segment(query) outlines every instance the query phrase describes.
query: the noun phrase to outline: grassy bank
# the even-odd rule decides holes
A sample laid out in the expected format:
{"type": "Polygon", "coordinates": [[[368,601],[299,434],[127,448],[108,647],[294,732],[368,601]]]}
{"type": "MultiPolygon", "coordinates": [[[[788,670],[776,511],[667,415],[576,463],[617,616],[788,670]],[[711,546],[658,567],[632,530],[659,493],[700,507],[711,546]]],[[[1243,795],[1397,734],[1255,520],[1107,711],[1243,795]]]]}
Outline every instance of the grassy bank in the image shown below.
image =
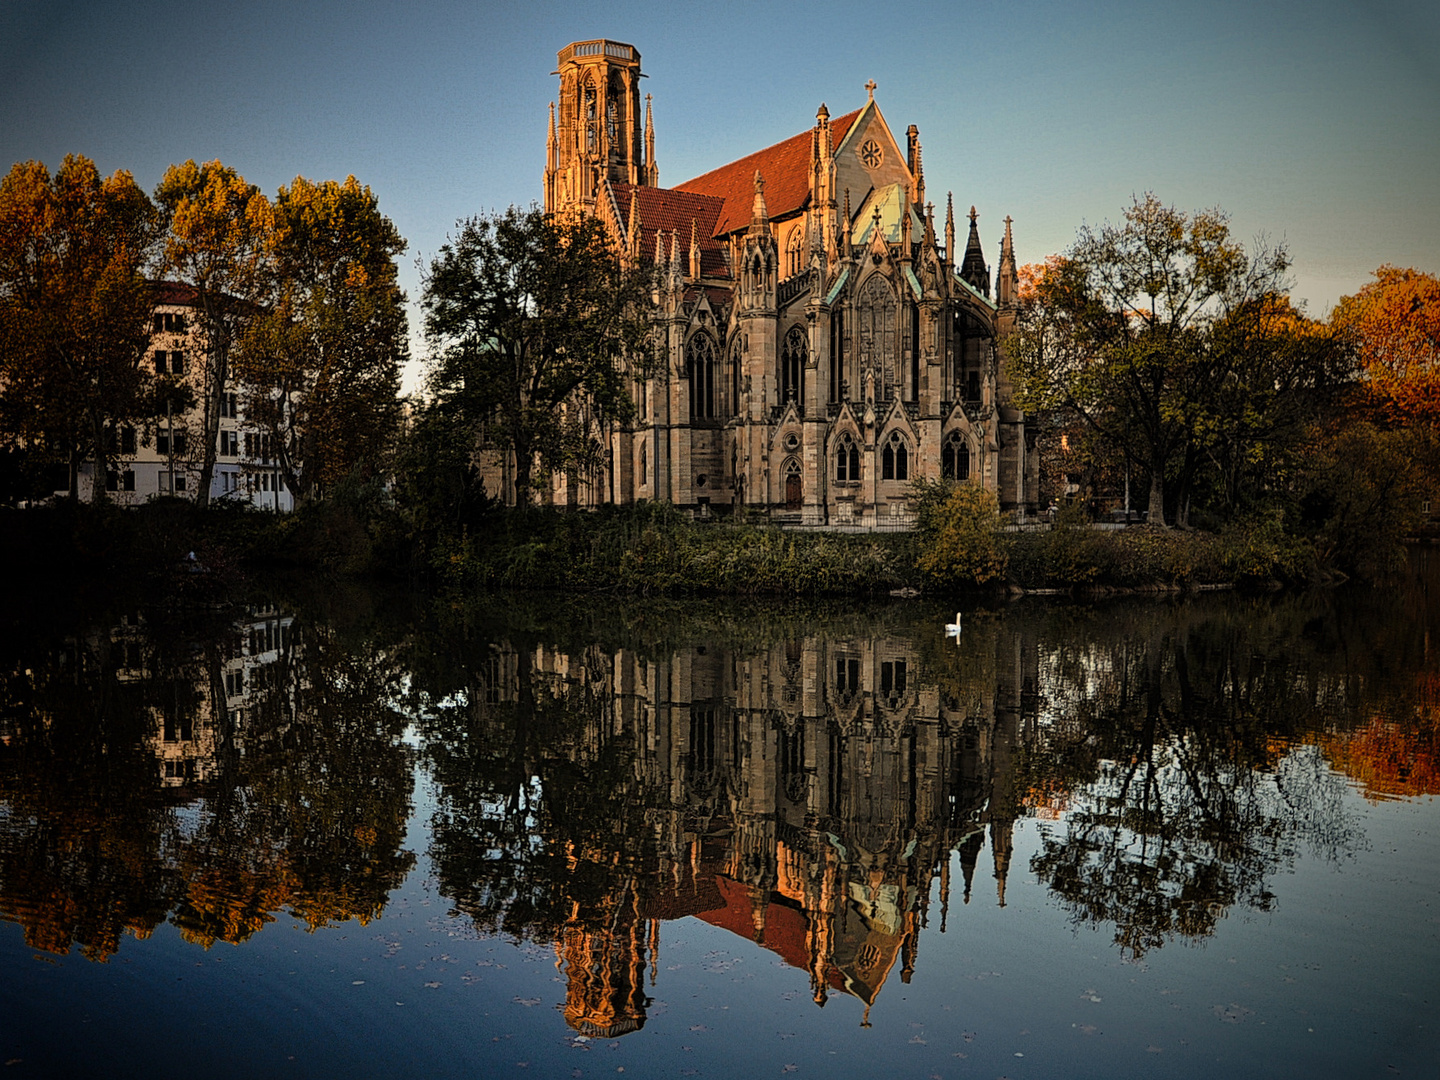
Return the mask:
{"type": "Polygon", "coordinates": [[[133,510],[69,505],[0,514],[0,558],[41,578],[116,580],[192,593],[223,590],[245,578],[284,570],[332,578],[385,577],[459,593],[495,588],[609,591],[639,595],[862,596],[913,588],[935,596],[1020,589],[1086,592],[1305,582],[1323,579],[1309,546],[1266,522],[1216,535],[1141,527],[1105,533],[1064,518],[1051,530],[1015,533],[997,532],[994,511],[934,511],[914,533],[838,534],[729,522],[699,522],[666,505],[649,505],[584,512],[492,510],[457,534],[418,536],[382,497],[366,495],[328,501],[285,517],[220,504],[203,511],[184,501],[164,500],[133,510]]]}

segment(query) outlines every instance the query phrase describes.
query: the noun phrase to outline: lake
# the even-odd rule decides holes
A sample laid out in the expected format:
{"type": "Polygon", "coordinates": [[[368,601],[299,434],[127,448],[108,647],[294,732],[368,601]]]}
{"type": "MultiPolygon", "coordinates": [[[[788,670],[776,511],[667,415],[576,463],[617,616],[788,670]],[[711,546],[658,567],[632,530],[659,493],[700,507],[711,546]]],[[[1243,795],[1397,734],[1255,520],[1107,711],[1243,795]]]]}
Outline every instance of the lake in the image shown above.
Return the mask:
{"type": "Polygon", "coordinates": [[[1024,601],[957,612],[928,601],[811,605],[524,595],[439,604],[351,587],[259,589],[221,610],[148,603],[140,585],[76,599],[40,595],[11,603],[0,640],[0,1052],[7,1076],[928,1077],[1435,1077],[1440,1036],[1440,557],[1417,548],[1406,577],[1390,586],[1284,594],[1024,601]]]}

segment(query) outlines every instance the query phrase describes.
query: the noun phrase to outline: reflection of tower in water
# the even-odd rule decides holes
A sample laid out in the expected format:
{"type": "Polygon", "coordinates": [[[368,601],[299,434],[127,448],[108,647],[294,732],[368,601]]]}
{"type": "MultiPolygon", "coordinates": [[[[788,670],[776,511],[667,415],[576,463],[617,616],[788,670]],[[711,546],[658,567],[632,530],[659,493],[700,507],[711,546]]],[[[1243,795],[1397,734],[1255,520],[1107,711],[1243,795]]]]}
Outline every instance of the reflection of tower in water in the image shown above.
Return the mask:
{"type": "Polygon", "coordinates": [[[574,902],[569,918],[556,943],[556,967],[567,975],[567,991],[564,1013],[567,1024],[578,1033],[594,1038],[613,1038],[643,1028],[649,999],[643,991],[647,951],[652,957],[658,944],[659,922],[641,918],[634,890],[628,883],[617,897],[608,898],[599,911],[589,912],[590,917],[582,921],[581,904],[574,902]]]}

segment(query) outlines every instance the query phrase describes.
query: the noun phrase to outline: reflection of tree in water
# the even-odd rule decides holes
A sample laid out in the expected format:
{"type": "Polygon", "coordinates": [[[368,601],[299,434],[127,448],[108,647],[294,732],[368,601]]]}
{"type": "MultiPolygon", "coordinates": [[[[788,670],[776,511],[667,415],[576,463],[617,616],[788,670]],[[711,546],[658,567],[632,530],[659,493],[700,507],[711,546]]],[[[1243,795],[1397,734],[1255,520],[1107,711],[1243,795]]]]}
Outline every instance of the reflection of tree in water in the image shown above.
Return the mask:
{"type": "Polygon", "coordinates": [[[1030,867],[1083,924],[1114,923],[1116,944],[1132,959],[1175,938],[1195,940],[1208,936],[1231,906],[1267,911],[1275,903],[1267,881],[1306,845],[1325,858],[1340,858],[1358,839],[1341,806],[1343,786],[1312,748],[1299,743],[1342,697],[1311,656],[1293,660],[1289,651],[1242,623],[1162,609],[1125,617],[1134,629],[1109,639],[1093,638],[1078,650],[1061,644],[1041,663],[1065,735],[1085,734],[1078,748],[1095,770],[1084,782],[1071,771],[1064,824],[1041,826],[1041,848],[1030,867]]]}
{"type": "Polygon", "coordinates": [[[31,945],[60,953],[78,943],[93,960],[113,955],[124,931],[145,937],[168,916],[198,942],[241,941],[287,906],[311,925],[376,914],[414,859],[399,848],[408,811],[411,780],[408,755],[399,742],[402,721],[388,706],[398,673],[376,650],[342,645],[329,627],[277,636],[280,617],[196,620],[156,611],[80,621],[81,628],[58,639],[29,637],[8,642],[1,665],[0,763],[0,913],[24,924],[31,945]],[[256,626],[271,628],[261,657],[256,655],[256,626]]]}

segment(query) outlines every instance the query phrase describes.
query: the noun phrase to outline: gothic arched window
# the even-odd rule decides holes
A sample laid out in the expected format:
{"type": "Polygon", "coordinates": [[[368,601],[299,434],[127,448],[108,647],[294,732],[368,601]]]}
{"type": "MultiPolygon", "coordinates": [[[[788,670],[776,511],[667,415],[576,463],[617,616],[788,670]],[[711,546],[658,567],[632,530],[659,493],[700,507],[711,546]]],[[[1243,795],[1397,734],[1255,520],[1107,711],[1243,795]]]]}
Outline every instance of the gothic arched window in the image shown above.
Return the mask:
{"type": "Polygon", "coordinates": [[[597,94],[593,81],[587,79],[584,84],[582,90],[583,101],[582,106],[585,127],[587,151],[594,152],[597,147],[597,130],[596,126],[597,94]]]}
{"type": "Polygon", "coordinates": [[[882,451],[882,480],[908,480],[908,447],[898,431],[891,434],[882,451]]]}
{"type": "Polygon", "coordinates": [[[803,407],[804,393],[804,374],[808,351],[805,332],[800,326],[795,326],[787,333],[781,355],[781,401],[794,400],[803,407]]]}
{"type": "Polygon", "coordinates": [[[890,397],[888,392],[895,366],[895,332],[897,324],[897,305],[893,292],[884,277],[877,273],[869,278],[861,291],[857,305],[860,364],[876,367],[877,371],[876,398],[883,399],[890,397]]]}
{"type": "Polygon", "coordinates": [[[853,438],[847,433],[841,437],[837,444],[835,456],[836,464],[835,478],[837,482],[858,482],[860,478],[860,461],[858,448],[853,438]]]}
{"type": "Polygon", "coordinates": [[[732,345],[730,356],[731,393],[727,415],[737,415],[740,409],[740,401],[742,366],[741,348],[738,340],[732,345]]]}
{"type": "Polygon", "coordinates": [[[965,480],[969,478],[970,470],[970,452],[967,444],[959,432],[953,432],[942,449],[941,461],[942,479],[965,480]]]}
{"type": "Polygon", "coordinates": [[[803,246],[802,229],[798,224],[790,232],[787,248],[787,277],[800,273],[803,266],[803,246]]]}
{"type": "Polygon", "coordinates": [[[699,332],[691,338],[686,347],[686,362],[690,396],[690,418],[710,419],[715,416],[716,347],[713,339],[707,333],[699,332]]]}
{"type": "Polygon", "coordinates": [[[648,483],[647,450],[646,444],[642,442],[640,449],[639,464],[639,482],[642,487],[648,483]]]}

